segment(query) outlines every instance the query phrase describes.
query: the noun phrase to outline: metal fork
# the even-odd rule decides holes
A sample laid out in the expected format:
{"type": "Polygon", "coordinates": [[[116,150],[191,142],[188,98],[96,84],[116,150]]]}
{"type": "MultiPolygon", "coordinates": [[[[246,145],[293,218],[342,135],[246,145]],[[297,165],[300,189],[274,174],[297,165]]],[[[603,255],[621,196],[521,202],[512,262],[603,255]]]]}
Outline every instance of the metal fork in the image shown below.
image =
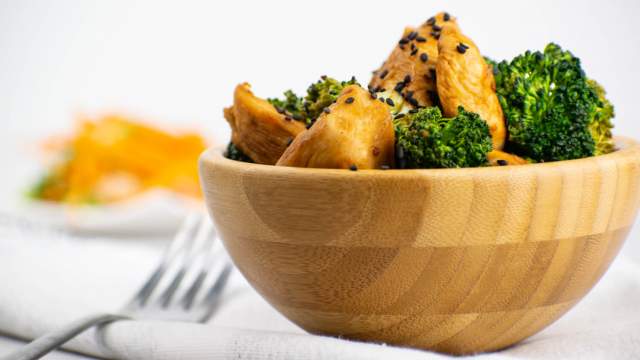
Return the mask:
{"type": "Polygon", "coordinates": [[[128,319],[141,319],[168,320],[190,322],[205,322],[213,315],[217,308],[222,291],[226,284],[233,267],[216,236],[210,220],[205,216],[198,214],[191,214],[185,220],[164,254],[159,264],[148,279],[131,300],[118,313],[105,313],[88,316],[57,330],[41,336],[15,352],[0,358],[2,360],[31,360],[38,359],[57,348],[92,326],[103,325],[117,320],[128,319]]]}

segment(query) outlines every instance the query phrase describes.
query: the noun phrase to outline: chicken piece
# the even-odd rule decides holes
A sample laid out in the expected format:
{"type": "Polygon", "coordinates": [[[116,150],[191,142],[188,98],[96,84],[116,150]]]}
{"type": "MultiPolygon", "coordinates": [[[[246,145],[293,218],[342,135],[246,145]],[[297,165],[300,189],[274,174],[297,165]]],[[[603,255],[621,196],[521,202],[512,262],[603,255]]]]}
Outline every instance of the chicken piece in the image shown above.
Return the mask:
{"type": "Polygon", "coordinates": [[[530,162],[518,156],[499,150],[493,150],[487,154],[488,162],[493,166],[516,165],[523,165],[528,164],[530,162]]]}
{"type": "Polygon", "coordinates": [[[257,97],[253,94],[248,83],[244,83],[237,86],[234,93],[234,106],[224,109],[224,116],[232,130],[232,141],[239,149],[256,163],[274,165],[290,143],[297,135],[306,130],[305,124],[301,122],[292,120],[291,118],[277,112],[274,106],[265,100],[257,97]]]}
{"type": "Polygon", "coordinates": [[[350,85],[343,90],[335,103],[328,108],[317,120],[311,128],[296,138],[275,165],[282,166],[309,167],[313,168],[372,169],[387,167],[392,167],[394,159],[394,132],[392,120],[388,105],[376,100],[365,90],[357,85],[350,85]]]}
{"type": "Polygon", "coordinates": [[[456,115],[458,106],[463,106],[465,110],[477,113],[488,124],[492,137],[494,149],[499,150],[503,148],[506,136],[506,127],[503,112],[496,94],[496,88],[492,69],[486,62],[473,41],[462,34],[456,23],[448,23],[443,26],[438,45],[439,58],[436,66],[437,82],[437,88],[440,101],[445,116],[451,117],[456,115]]]}
{"type": "Polygon", "coordinates": [[[437,105],[437,96],[435,71],[438,55],[437,41],[444,23],[455,23],[455,19],[446,13],[442,12],[431,18],[424,24],[417,28],[409,27],[405,28],[402,38],[393,50],[388,58],[379,69],[375,71],[369,84],[369,88],[376,91],[384,89],[388,92],[398,91],[405,102],[411,109],[420,106],[432,106],[437,105]]]}

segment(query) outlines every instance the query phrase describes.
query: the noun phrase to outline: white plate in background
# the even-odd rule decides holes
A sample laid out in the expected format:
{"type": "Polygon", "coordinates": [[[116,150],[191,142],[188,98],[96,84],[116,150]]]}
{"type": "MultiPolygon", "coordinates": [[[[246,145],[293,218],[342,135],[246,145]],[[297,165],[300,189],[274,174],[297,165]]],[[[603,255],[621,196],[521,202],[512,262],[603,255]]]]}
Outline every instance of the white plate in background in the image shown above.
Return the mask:
{"type": "Polygon", "coordinates": [[[112,204],[92,205],[71,205],[52,202],[25,199],[21,200],[11,212],[5,216],[11,216],[15,221],[22,221],[60,229],[66,231],[85,234],[106,235],[169,235],[175,232],[186,214],[195,211],[204,211],[203,203],[195,199],[189,198],[164,189],[152,189],[128,200],[112,204]]]}

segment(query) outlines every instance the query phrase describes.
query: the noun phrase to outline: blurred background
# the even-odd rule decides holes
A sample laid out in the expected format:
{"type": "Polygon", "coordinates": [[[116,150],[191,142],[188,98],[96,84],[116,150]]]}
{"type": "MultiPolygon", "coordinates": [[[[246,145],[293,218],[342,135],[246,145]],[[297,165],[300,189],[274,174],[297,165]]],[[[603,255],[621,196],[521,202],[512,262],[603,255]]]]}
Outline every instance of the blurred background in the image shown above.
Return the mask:
{"type": "MultiPolygon", "coordinates": [[[[160,127],[185,129],[205,137],[206,145],[226,143],[230,133],[222,114],[222,108],[230,104],[233,86],[249,80],[258,96],[278,96],[287,89],[302,91],[322,74],[341,79],[354,75],[364,83],[396,43],[405,25],[417,25],[439,10],[445,10],[458,17],[461,27],[478,45],[484,54],[496,59],[510,58],[527,49],[541,49],[550,41],[558,43],[581,58],[586,72],[605,87],[616,109],[615,134],[640,138],[640,125],[636,119],[637,85],[640,81],[637,60],[640,56],[640,25],[637,21],[640,5],[637,1],[461,1],[351,2],[341,1],[303,2],[191,1],[17,1],[0,0],[0,158],[3,170],[0,179],[0,209],[9,213],[43,172],[37,148],[43,138],[72,131],[79,116],[97,117],[112,113],[122,114],[160,127]]],[[[628,254],[640,258],[639,232],[636,228],[624,248],[628,254]]]]}

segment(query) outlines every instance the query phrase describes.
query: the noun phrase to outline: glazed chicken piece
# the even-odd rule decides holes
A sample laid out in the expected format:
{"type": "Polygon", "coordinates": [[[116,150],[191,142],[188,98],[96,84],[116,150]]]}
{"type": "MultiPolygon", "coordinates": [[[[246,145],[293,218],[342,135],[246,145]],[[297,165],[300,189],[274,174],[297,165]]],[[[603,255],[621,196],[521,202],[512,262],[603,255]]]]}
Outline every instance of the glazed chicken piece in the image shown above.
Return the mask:
{"type": "Polygon", "coordinates": [[[503,113],[495,90],[496,86],[491,67],[487,64],[472,40],[462,34],[457,24],[450,22],[442,26],[442,32],[438,42],[438,51],[439,55],[436,67],[438,96],[445,116],[452,117],[456,115],[458,106],[463,106],[465,110],[477,113],[488,124],[492,137],[494,149],[499,150],[503,148],[506,136],[506,127],[503,113]]]}
{"type": "Polygon", "coordinates": [[[234,93],[234,105],[224,109],[224,116],[232,130],[232,142],[256,163],[274,165],[291,142],[297,135],[306,130],[305,126],[302,122],[296,121],[278,112],[275,107],[265,100],[257,97],[253,94],[248,83],[244,83],[237,86],[234,93]]]}
{"type": "Polygon", "coordinates": [[[437,44],[443,24],[448,23],[455,23],[455,19],[447,13],[443,12],[431,18],[424,24],[417,28],[409,27],[405,29],[402,37],[387,59],[379,69],[375,71],[369,85],[370,89],[377,92],[383,89],[389,94],[395,91],[399,93],[398,99],[404,99],[404,103],[411,108],[422,106],[433,106],[437,104],[437,96],[435,71],[438,55],[438,48],[437,44]]]}
{"type": "Polygon", "coordinates": [[[518,156],[499,150],[494,150],[486,154],[490,165],[494,166],[517,165],[524,165],[529,163],[528,161],[518,156]]]}
{"type": "Polygon", "coordinates": [[[388,167],[392,167],[394,158],[394,130],[389,105],[376,100],[364,89],[357,85],[350,85],[343,90],[335,103],[326,109],[310,129],[296,137],[292,144],[288,147],[276,165],[281,166],[308,167],[312,168],[373,169],[388,167]]]}

